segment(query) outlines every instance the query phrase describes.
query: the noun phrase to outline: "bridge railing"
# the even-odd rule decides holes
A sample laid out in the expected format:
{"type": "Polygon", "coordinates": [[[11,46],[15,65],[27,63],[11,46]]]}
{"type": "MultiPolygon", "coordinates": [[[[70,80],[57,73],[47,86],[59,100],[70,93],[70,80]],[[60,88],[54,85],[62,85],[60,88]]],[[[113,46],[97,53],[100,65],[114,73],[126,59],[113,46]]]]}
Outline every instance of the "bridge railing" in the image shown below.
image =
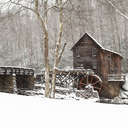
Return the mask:
{"type": "Polygon", "coordinates": [[[110,81],[125,81],[125,74],[110,74],[107,76],[107,80],[110,81]]]}
{"type": "Polygon", "coordinates": [[[16,67],[0,67],[0,75],[10,75],[14,74],[19,75],[34,75],[34,70],[32,69],[27,68],[29,69],[25,68],[18,67],[20,68],[16,67]]]}

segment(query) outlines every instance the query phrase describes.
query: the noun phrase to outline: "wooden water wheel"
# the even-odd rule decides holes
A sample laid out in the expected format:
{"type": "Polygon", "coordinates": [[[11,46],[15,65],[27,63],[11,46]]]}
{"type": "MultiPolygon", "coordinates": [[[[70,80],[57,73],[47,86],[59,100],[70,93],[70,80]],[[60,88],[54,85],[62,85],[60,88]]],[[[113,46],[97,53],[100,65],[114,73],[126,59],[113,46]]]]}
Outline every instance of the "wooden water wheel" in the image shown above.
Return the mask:
{"type": "Polygon", "coordinates": [[[100,77],[96,75],[84,75],[84,76],[80,78],[78,86],[78,89],[81,90],[85,89],[89,86],[93,86],[94,90],[98,90],[96,91],[100,92],[102,88],[102,81],[100,77]]]}

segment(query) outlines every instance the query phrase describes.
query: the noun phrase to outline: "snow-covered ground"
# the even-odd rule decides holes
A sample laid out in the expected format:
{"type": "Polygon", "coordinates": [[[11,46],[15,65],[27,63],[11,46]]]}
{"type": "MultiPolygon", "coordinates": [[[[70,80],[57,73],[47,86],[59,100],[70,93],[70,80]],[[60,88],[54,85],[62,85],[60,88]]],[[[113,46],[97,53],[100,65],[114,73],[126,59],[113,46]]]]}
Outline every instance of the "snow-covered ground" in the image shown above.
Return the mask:
{"type": "Polygon", "coordinates": [[[124,89],[120,91],[120,97],[124,98],[128,98],[128,74],[127,72],[125,79],[126,82],[125,82],[123,86],[121,87],[124,89]]]}
{"type": "Polygon", "coordinates": [[[49,99],[36,96],[24,96],[13,94],[0,93],[0,128],[98,128],[112,128],[110,127],[117,128],[125,128],[128,126],[127,122],[128,120],[127,115],[128,117],[128,106],[126,105],[118,105],[106,104],[96,103],[92,100],[78,100],[80,101],[67,99],[65,100],[49,99]]]}
{"type": "MultiPolygon", "coordinates": [[[[127,128],[128,126],[127,122],[128,110],[128,105],[105,104],[101,103],[96,103],[97,98],[96,100],[91,98],[87,100],[76,96],[74,92],[66,94],[57,93],[56,95],[56,99],[50,99],[44,98],[44,92],[43,85],[37,84],[36,83],[36,88],[41,87],[41,89],[34,90],[34,92],[30,91],[29,94],[32,96],[26,96],[14,94],[0,93],[0,128],[98,128],[127,128]],[[37,95],[34,94],[36,93],[37,95]]],[[[65,89],[61,87],[57,87],[58,90],[66,90],[66,87],[65,89]]],[[[124,86],[125,90],[128,85],[127,81],[124,86]]]]}

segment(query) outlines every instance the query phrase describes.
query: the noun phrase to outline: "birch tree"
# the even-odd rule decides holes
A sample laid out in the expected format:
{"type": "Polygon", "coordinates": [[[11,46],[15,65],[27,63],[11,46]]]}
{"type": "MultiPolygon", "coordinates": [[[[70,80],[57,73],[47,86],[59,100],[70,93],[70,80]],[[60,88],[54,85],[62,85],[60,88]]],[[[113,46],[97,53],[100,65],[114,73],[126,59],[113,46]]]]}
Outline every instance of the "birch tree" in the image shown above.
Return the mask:
{"type": "Polygon", "coordinates": [[[58,39],[56,43],[55,55],[54,62],[53,72],[52,79],[52,90],[51,88],[52,93],[52,97],[55,98],[55,87],[56,73],[56,68],[58,67],[59,61],[59,52],[61,44],[62,37],[63,25],[63,11],[62,0],[56,0],[56,2],[59,8],[59,28],[58,39]]]}
{"type": "Polygon", "coordinates": [[[51,4],[51,1],[47,0],[28,0],[27,2],[24,0],[9,0],[5,2],[10,8],[14,6],[15,6],[19,9],[18,11],[26,9],[32,12],[37,18],[41,27],[41,31],[43,39],[43,46],[42,46],[44,50],[44,54],[45,72],[45,97],[50,97],[51,93],[53,98],[54,96],[55,98],[55,85],[56,73],[56,69],[58,66],[60,60],[64,51],[66,45],[64,45],[61,52],[60,53],[61,47],[62,34],[63,28],[62,18],[63,16],[63,7],[68,0],[63,2],[62,0],[56,0],[53,5],[49,7],[48,5],[51,4]],[[49,58],[49,34],[47,24],[48,11],[55,8],[58,10],[59,16],[59,26],[58,41],[56,43],[55,56],[54,60],[54,64],[52,80],[52,87],[49,81],[50,80],[49,75],[50,71],[49,58]],[[28,3],[30,4],[25,4],[28,3]],[[43,9],[43,14],[42,12],[43,9]]]}

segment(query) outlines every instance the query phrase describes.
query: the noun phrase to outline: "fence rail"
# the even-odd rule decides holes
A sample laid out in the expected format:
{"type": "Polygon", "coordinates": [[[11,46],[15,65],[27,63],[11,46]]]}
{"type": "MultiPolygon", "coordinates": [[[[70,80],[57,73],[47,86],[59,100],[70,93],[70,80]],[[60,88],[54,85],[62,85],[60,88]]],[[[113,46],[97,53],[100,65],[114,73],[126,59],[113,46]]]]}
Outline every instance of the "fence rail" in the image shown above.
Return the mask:
{"type": "Polygon", "coordinates": [[[107,76],[107,80],[110,81],[125,81],[125,74],[110,74],[107,76]]]}

